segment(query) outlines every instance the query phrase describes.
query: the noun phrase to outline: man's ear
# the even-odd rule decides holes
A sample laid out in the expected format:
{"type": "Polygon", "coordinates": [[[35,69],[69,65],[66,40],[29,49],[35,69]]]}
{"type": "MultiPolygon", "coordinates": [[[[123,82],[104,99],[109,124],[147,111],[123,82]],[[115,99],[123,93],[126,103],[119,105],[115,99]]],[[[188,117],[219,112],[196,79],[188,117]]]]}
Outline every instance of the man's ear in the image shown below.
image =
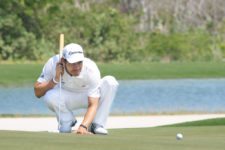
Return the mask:
{"type": "Polygon", "coordinates": [[[65,63],[66,60],[62,57],[61,60],[62,63],[65,63]]]}
{"type": "Polygon", "coordinates": [[[65,60],[62,56],[61,61],[61,63],[64,65],[66,62],[66,58],[65,60]]]}

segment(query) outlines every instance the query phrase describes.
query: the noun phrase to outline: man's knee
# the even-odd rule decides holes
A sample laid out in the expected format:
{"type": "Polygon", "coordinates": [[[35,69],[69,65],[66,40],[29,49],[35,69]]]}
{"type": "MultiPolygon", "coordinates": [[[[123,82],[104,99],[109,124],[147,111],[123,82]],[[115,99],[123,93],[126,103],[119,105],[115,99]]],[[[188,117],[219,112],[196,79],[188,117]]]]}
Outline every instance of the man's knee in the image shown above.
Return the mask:
{"type": "Polygon", "coordinates": [[[116,77],[110,76],[104,76],[106,77],[102,78],[103,82],[104,85],[110,87],[117,88],[119,84],[115,78],[116,77]]]}
{"type": "Polygon", "coordinates": [[[105,98],[107,99],[110,97],[114,97],[114,95],[115,95],[119,84],[113,76],[104,76],[106,77],[102,78],[102,82],[100,88],[101,94],[101,96],[104,100],[105,98]],[[107,96],[108,98],[104,97],[107,96]]]}

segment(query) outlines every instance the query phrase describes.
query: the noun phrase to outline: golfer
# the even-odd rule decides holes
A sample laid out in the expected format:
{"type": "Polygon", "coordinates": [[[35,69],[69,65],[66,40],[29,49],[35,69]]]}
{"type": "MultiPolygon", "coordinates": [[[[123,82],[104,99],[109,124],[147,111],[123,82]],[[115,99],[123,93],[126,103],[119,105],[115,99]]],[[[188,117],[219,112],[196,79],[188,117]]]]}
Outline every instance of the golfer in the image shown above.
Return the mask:
{"type": "Polygon", "coordinates": [[[78,128],[76,132],[78,134],[102,134],[106,135],[108,132],[105,127],[110,110],[111,105],[113,101],[117,90],[118,84],[117,80],[112,76],[106,76],[102,78],[100,76],[100,72],[97,66],[91,59],[84,57],[83,49],[79,44],[72,43],[65,46],[63,50],[63,54],[62,58],[59,58],[59,55],[52,56],[45,65],[40,76],[34,86],[35,95],[39,98],[42,97],[49,108],[51,110],[56,114],[59,128],[59,132],[64,133],[68,133],[72,132],[72,128],[77,122],[73,113],[73,109],[74,110],[82,108],[86,108],[86,112],[81,123],[78,128]],[[61,77],[61,86],[59,86],[60,79],[61,77]]]}

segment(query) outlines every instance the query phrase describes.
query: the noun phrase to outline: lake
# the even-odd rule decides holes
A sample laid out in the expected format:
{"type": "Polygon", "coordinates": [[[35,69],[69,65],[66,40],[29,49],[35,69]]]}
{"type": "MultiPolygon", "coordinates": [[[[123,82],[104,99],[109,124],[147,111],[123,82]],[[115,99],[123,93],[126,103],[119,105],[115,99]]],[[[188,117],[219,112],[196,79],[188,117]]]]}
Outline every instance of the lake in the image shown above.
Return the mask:
{"type": "MultiPolygon", "coordinates": [[[[142,114],[165,113],[212,113],[225,112],[225,79],[178,79],[174,80],[123,80],[119,81],[120,85],[114,102],[112,106],[111,114],[142,114]]],[[[28,86],[24,87],[7,87],[9,88],[0,87],[0,114],[16,114],[27,115],[31,114],[52,115],[53,113],[48,110],[44,103],[42,99],[37,99],[34,95],[32,86],[28,86]]],[[[80,110],[75,112],[75,114],[80,114],[84,113],[84,110],[80,110]]]]}

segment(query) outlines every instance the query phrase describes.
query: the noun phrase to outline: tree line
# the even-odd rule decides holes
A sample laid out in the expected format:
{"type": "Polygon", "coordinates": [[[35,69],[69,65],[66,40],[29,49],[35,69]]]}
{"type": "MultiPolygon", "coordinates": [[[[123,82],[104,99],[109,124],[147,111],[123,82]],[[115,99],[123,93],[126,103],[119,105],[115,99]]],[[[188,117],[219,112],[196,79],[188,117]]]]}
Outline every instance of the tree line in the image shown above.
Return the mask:
{"type": "Polygon", "coordinates": [[[221,0],[63,0],[1,0],[0,11],[0,61],[7,60],[27,60],[38,61],[45,60],[49,57],[58,52],[59,33],[65,33],[65,43],[75,42],[83,46],[86,56],[100,62],[109,62],[113,61],[120,62],[147,61],[207,61],[216,60],[221,61],[225,55],[225,1],[221,0]]]}

